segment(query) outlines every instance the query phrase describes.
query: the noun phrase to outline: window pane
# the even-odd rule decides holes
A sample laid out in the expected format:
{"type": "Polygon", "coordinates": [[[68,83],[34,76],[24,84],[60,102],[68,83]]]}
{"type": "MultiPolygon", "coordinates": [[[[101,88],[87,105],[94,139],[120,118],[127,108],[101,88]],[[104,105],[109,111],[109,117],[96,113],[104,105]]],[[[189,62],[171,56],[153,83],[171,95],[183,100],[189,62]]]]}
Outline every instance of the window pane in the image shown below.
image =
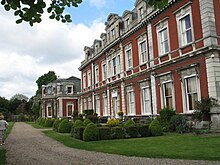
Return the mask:
{"type": "Polygon", "coordinates": [[[199,100],[198,99],[197,93],[193,93],[195,94],[189,94],[188,96],[189,106],[189,110],[194,110],[195,108],[195,102],[199,100]]]}
{"type": "Polygon", "coordinates": [[[192,42],[192,37],[191,28],[190,30],[186,31],[187,43],[192,42]]]}
{"type": "Polygon", "coordinates": [[[186,29],[187,29],[191,28],[190,15],[187,15],[185,18],[185,25],[186,29]]]}
{"type": "Polygon", "coordinates": [[[187,81],[187,93],[190,93],[198,91],[197,90],[196,77],[190,77],[192,78],[188,78],[187,81]]]}

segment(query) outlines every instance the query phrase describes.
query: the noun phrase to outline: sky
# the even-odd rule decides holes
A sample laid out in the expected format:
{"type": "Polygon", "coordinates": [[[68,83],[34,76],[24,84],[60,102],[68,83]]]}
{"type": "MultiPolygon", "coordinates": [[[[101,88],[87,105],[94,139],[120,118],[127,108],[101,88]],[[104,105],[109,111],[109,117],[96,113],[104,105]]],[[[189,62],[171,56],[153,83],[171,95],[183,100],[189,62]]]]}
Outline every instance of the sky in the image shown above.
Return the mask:
{"type": "Polygon", "coordinates": [[[41,76],[50,71],[54,71],[59,78],[68,78],[73,76],[81,78],[80,72],[78,69],[81,63],[84,59],[84,51],[83,53],[84,46],[91,46],[95,39],[100,39],[100,34],[104,32],[106,19],[110,13],[115,13],[121,16],[125,10],[132,10],[134,7],[135,0],[83,0],[82,4],[77,8],[66,9],[66,13],[71,13],[73,23],[66,24],[49,19],[46,12],[43,16],[43,21],[39,24],[30,27],[28,23],[16,24],[17,17],[13,16],[13,11],[6,12],[1,4],[0,7],[0,23],[1,21],[0,30],[0,96],[9,99],[16,94],[23,94],[29,98],[35,95],[37,88],[36,80],[41,76]]]}

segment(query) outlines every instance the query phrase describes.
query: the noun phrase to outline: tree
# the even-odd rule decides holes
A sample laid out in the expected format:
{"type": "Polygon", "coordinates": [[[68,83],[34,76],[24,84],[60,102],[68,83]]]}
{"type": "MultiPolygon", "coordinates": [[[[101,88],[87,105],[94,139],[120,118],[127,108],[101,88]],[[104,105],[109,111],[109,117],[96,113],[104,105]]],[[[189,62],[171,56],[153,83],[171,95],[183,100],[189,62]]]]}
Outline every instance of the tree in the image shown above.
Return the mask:
{"type": "MultiPolygon", "coordinates": [[[[39,23],[42,21],[41,17],[44,12],[44,8],[46,8],[46,0],[1,0],[1,3],[6,11],[13,10],[14,10],[14,15],[19,17],[20,18],[16,21],[17,25],[23,21],[29,22],[30,26],[33,26],[34,23],[39,23]]],[[[68,7],[78,7],[78,5],[83,1],[81,0],[51,0],[51,2],[47,8],[47,12],[50,13],[49,19],[55,19],[58,21],[62,21],[63,23],[67,22],[71,22],[71,16],[68,14],[64,14],[64,10],[68,7]]]]}
{"type": "MultiPolygon", "coordinates": [[[[14,15],[19,17],[20,18],[16,21],[17,25],[23,21],[29,22],[30,26],[33,26],[34,23],[39,23],[43,20],[41,18],[45,8],[46,8],[46,0],[1,0],[1,3],[4,7],[6,11],[14,10],[14,15]]],[[[71,17],[69,14],[64,14],[65,9],[68,7],[78,7],[79,4],[82,3],[82,0],[51,0],[51,2],[47,8],[47,12],[50,14],[49,18],[52,19],[63,22],[64,23],[68,22],[72,22],[71,17]]],[[[156,7],[157,8],[161,8],[167,5],[168,4],[168,0],[145,0],[145,2],[156,7]]]]}
{"type": "Polygon", "coordinates": [[[42,85],[46,85],[51,82],[57,79],[57,77],[54,71],[49,71],[49,72],[39,77],[36,82],[38,86],[38,90],[36,92],[37,95],[40,95],[42,92],[42,85]]]}
{"type": "Polygon", "coordinates": [[[27,97],[22,94],[15,94],[15,95],[11,97],[10,101],[17,99],[22,101],[23,100],[28,101],[28,97],[27,97]]]}
{"type": "Polygon", "coordinates": [[[4,114],[7,114],[8,112],[9,105],[9,101],[3,97],[0,97],[0,112],[4,114]]]}

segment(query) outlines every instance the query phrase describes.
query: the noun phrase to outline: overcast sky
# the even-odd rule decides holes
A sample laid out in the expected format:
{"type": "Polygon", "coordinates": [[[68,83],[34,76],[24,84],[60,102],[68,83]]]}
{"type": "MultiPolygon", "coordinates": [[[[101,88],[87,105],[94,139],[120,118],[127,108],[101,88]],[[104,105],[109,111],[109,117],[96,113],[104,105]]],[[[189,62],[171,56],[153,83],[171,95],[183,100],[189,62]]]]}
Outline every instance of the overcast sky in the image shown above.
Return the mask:
{"type": "Polygon", "coordinates": [[[84,58],[84,54],[83,50],[84,46],[91,46],[94,40],[99,38],[105,27],[104,23],[110,13],[115,13],[122,15],[124,10],[132,10],[134,7],[135,0],[83,0],[83,3],[77,8],[72,8],[71,10],[67,10],[72,16],[73,23],[69,24],[64,24],[53,20],[49,20],[47,15],[44,15],[43,20],[40,24],[34,25],[34,27],[30,27],[26,22],[18,25],[15,22],[17,18],[13,16],[13,12],[7,12],[4,10],[2,5],[0,5],[0,20],[1,24],[0,29],[0,96],[9,99],[16,94],[22,94],[30,98],[34,95],[37,88],[36,80],[42,75],[51,71],[55,71],[56,75],[62,78],[66,78],[73,76],[81,78],[80,72],[78,70],[81,62],[84,58]]]}

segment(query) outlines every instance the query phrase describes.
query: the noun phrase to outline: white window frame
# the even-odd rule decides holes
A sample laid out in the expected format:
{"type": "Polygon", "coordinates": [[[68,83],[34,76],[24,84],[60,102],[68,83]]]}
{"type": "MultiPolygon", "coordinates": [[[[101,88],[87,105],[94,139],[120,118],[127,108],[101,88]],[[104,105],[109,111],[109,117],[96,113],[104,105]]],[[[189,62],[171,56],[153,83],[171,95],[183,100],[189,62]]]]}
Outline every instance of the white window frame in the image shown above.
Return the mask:
{"type": "Polygon", "coordinates": [[[117,56],[117,72],[118,74],[121,73],[121,58],[120,60],[121,57],[119,53],[117,56]]]}
{"type": "Polygon", "coordinates": [[[166,101],[168,97],[164,94],[166,94],[165,87],[166,84],[171,83],[171,92],[172,96],[171,94],[172,102],[172,107],[169,107],[170,108],[174,108],[174,92],[173,81],[171,80],[166,81],[162,82],[161,86],[162,94],[162,102],[163,108],[168,107],[167,103],[166,101]]]}
{"type": "Polygon", "coordinates": [[[180,46],[183,47],[190,44],[194,41],[193,24],[192,16],[191,7],[189,6],[185,8],[180,10],[180,12],[178,12],[176,16],[178,29],[179,43],[180,46]],[[182,20],[187,16],[189,15],[191,27],[188,29],[183,29],[182,24],[182,20]],[[188,30],[191,30],[191,41],[188,42],[187,39],[186,31],[188,30]]]}
{"type": "Polygon", "coordinates": [[[107,79],[107,67],[105,62],[103,65],[102,63],[102,79],[103,81],[107,79]]]}
{"type": "Polygon", "coordinates": [[[96,103],[95,108],[96,112],[98,115],[99,117],[100,115],[100,97],[98,96],[96,96],[95,101],[95,105],[96,103]]]}
{"type": "Polygon", "coordinates": [[[92,86],[91,85],[91,71],[89,69],[87,77],[88,76],[87,80],[88,78],[88,87],[92,86]]]}
{"type": "Polygon", "coordinates": [[[88,109],[93,109],[92,102],[92,98],[90,97],[88,97],[88,109]]]}
{"type": "Polygon", "coordinates": [[[195,94],[196,93],[197,95],[197,101],[201,100],[200,89],[200,83],[199,78],[197,74],[191,74],[193,75],[185,76],[184,79],[184,84],[185,94],[186,104],[186,108],[187,112],[191,112],[190,113],[194,112],[195,109],[189,109],[189,97],[187,97],[191,94],[195,94]],[[187,79],[193,78],[194,76],[196,79],[196,88],[197,86],[196,92],[187,93],[189,92],[187,92],[188,90],[187,85],[188,87],[187,83],[187,79]]]}
{"type": "Polygon", "coordinates": [[[126,70],[131,70],[133,68],[133,60],[132,60],[132,48],[130,48],[125,50],[125,55],[126,55],[126,70]],[[131,52],[128,54],[128,52],[131,52]],[[130,62],[130,63],[129,63],[130,62]],[[130,65],[129,65],[130,64],[130,65]]]}
{"type": "Polygon", "coordinates": [[[132,86],[128,86],[130,87],[127,87],[127,100],[128,110],[127,108],[128,112],[128,115],[135,115],[136,110],[135,107],[135,94],[134,90],[132,86]],[[131,100],[132,99],[134,100],[131,100]]]}
{"type": "Polygon", "coordinates": [[[95,68],[95,84],[99,83],[99,67],[97,65],[95,68]]]}
{"type": "Polygon", "coordinates": [[[129,28],[130,22],[130,18],[128,18],[124,21],[126,22],[126,27],[129,28]]]}
{"type": "Polygon", "coordinates": [[[159,56],[166,54],[170,51],[169,36],[168,26],[165,27],[159,30],[157,34],[158,34],[158,42],[159,56]],[[164,33],[166,29],[166,33],[167,37],[165,40],[165,36],[164,33]],[[167,47],[168,47],[166,51],[166,44],[166,42],[168,46],[167,47]]]}
{"type": "Polygon", "coordinates": [[[150,88],[149,86],[144,86],[142,87],[141,88],[141,98],[142,114],[145,115],[152,115],[151,104],[150,88]],[[146,93],[148,93],[148,98],[146,98],[146,93]],[[145,105],[149,104],[148,105],[148,106],[145,105]]]}
{"type": "Polygon", "coordinates": [[[66,108],[66,115],[67,117],[71,117],[72,114],[74,110],[74,104],[72,103],[67,103],[66,108]],[[70,111],[72,111],[70,115],[69,116],[69,111],[68,107],[71,106],[72,108],[72,110],[70,111]]]}
{"type": "Polygon", "coordinates": [[[86,73],[87,72],[83,73],[83,87],[85,90],[86,86],[86,73]]]}
{"type": "Polygon", "coordinates": [[[73,94],[73,85],[67,85],[66,88],[66,94],[73,94]],[[71,92],[68,91],[68,88],[71,88],[71,92]]]}
{"type": "Polygon", "coordinates": [[[103,97],[103,116],[108,116],[108,100],[106,94],[104,94],[103,97]]]}
{"type": "Polygon", "coordinates": [[[83,110],[86,110],[87,108],[87,99],[85,97],[83,100],[83,110]]]}
{"type": "Polygon", "coordinates": [[[47,109],[46,113],[47,111],[47,116],[48,118],[52,118],[53,113],[52,115],[53,111],[52,113],[52,105],[50,104],[46,106],[46,111],[47,109]],[[49,115],[49,107],[51,111],[51,115],[49,115]]]}
{"type": "Polygon", "coordinates": [[[112,75],[112,67],[111,60],[108,60],[108,76],[106,77],[110,78],[112,75]]]}
{"type": "Polygon", "coordinates": [[[117,60],[116,56],[112,58],[112,71],[113,75],[116,75],[117,73],[117,60]]]}
{"type": "Polygon", "coordinates": [[[146,39],[143,40],[138,42],[139,54],[140,64],[143,64],[147,62],[148,60],[147,46],[146,39]],[[143,44],[145,46],[145,50],[142,50],[143,46],[142,48],[143,44]]]}

